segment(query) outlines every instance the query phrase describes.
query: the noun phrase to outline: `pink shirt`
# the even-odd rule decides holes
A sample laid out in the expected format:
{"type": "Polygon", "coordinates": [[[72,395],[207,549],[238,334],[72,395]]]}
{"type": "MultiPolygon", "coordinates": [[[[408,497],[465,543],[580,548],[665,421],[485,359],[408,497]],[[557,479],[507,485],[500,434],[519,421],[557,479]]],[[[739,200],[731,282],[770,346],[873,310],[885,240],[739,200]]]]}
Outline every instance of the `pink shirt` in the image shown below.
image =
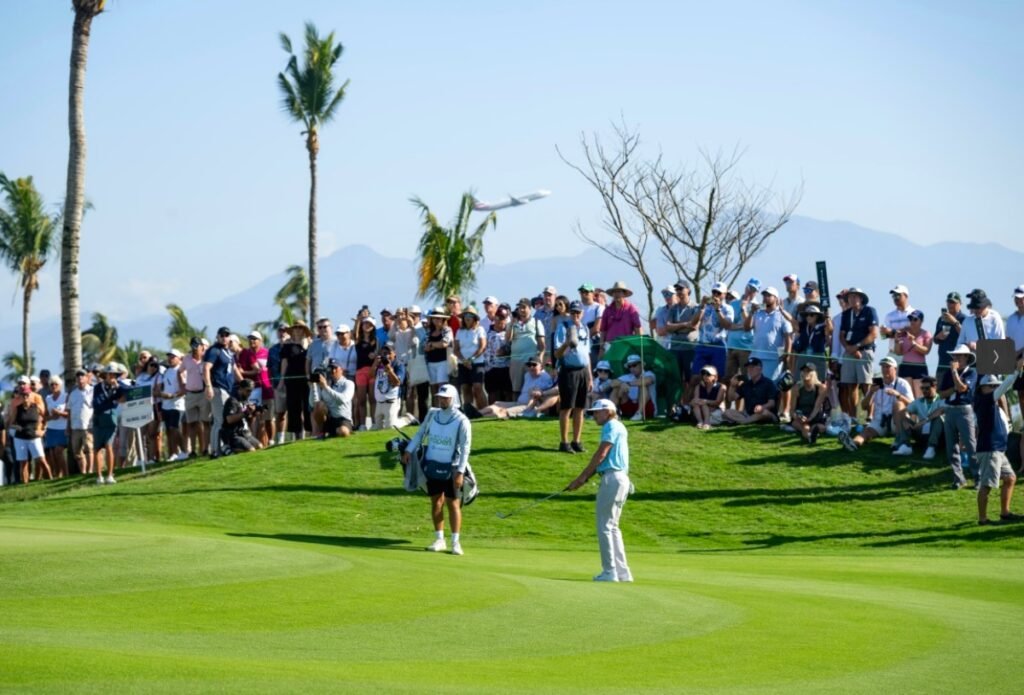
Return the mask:
{"type": "Polygon", "coordinates": [[[633,335],[635,331],[641,327],[641,320],[637,308],[627,300],[623,300],[622,308],[617,307],[614,302],[607,305],[604,311],[601,322],[601,337],[604,342],[610,342],[619,337],[633,335]]]}
{"type": "Polygon", "coordinates": [[[190,353],[182,359],[182,368],[185,373],[185,385],[186,391],[195,392],[204,390],[202,359],[196,361],[190,353]]]}
{"type": "Polygon", "coordinates": [[[898,345],[903,358],[903,363],[914,364],[925,364],[926,360],[926,356],[911,348],[915,344],[930,349],[933,341],[932,335],[926,330],[922,329],[920,334],[916,338],[908,332],[895,340],[898,345]]]}
{"type": "Polygon", "coordinates": [[[267,366],[269,351],[266,347],[260,347],[256,352],[249,348],[244,349],[239,353],[238,360],[238,367],[243,371],[249,371],[258,367],[260,371],[258,377],[253,380],[262,390],[262,397],[266,399],[273,397],[269,374],[267,366]]]}

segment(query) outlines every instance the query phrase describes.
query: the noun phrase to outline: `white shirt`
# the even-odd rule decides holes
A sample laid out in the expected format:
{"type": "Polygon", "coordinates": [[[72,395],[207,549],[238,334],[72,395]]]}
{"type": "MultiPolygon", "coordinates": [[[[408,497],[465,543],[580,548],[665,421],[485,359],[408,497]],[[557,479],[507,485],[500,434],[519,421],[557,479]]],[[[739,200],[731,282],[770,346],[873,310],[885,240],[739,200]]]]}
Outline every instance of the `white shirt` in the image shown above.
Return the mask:
{"type": "Polygon", "coordinates": [[[90,384],[83,389],[75,388],[68,395],[69,420],[71,429],[76,430],[86,430],[91,429],[93,422],[93,397],[94,387],[90,384]]]}
{"type": "Polygon", "coordinates": [[[485,358],[483,354],[473,357],[487,338],[483,328],[478,324],[474,329],[462,328],[457,332],[456,337],[460,351],[463,360],[473,358],[473,364],[485,364],[485,358]]]}
{"type": "Polygon", "coordinates": [[[874,418],[880,415],[891,415],[893,411],[893,406],[896,400],[896,397],[885,392],[886,389],[892,388],[911,401],[913,400],[913,392],[911,386],[905,379],[897,377],[895,381],[887,384],[883,383],[882,387],[877,391],[873,397],[874,409],[874,418]]]}
{"type": "MultiPolygon", "coordinates": [[[[1006,337],[1004,324],[1001,315],[993,309],[989,308],[986,316],[981,319],[983,326],[984,338],[991,339],[1002,339],[1006,337]]],[[[976,325],[977,317],[971,314],[963,321],[960,335],[957,342],[957,346],[977,342],[979,338],[976,325]]]]}
{"type": "Polygon", "coordinates": [[[161,400],[161,408],[164,410],[184,412],[185,408],[184,397],[178,379],[180,365],[177,367],[168,367],[160,377],[159,391],[175,395],[175,398],[165,398],[161,400]]]}
{"type": "MultiPolygon", "coordinates": [[[[913,307],[908,304],[906,310],[895,309],[887,313],[884,318],[882,325],[893,331],[903,330],[908,328],[910,324],[909,318],[909,314],[914,311],[913,307]]],[[[890,353],[895,351],[895,339],[889,338],[889,349],[890,353]]]]}
{"type": "Polygon", "coordinates": [[[1015,349],[1019,352],[1024,349],[1024,315],[1020,312],[1015,312],[1006,319],[1005,337],[1014,340],[1015,349]]]}
{"type": "MultiPolygon", "coordinates": [[[[639,401],[639,390],[638,379],[631,373],[627,373],[617,378],[619,381],[629,385],[628,396],[631,401],[639,401]]],[[[651,371],[644,371],[642,376],[651,379],[651,383],[646,388],[649,402],[657,403],[655,374],[651,371]]]]}
{"type": "MultiPolygon", "coordinates": [[[[67,412],[67,392],[62,390],[56,398],[50,393],[45,398],[45,402],[47,413],[54,412],[67,412]]],[[[68,419],[61,417],[56,419],[47,419],[46,426],[47,430],[63,431],[67,429],[68,419]]]]}

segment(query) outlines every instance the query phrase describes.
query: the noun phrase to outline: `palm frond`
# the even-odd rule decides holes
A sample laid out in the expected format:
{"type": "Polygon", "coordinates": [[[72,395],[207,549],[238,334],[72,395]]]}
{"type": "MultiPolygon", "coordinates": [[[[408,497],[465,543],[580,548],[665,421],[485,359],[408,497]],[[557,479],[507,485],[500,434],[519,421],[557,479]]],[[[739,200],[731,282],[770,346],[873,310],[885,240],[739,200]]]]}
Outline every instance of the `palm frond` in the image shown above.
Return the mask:
{"type": "Polygon", "coordinates": [[[283,32],[279,32],[279,39],[282,47],[284,51],[290,54],[294,53],[293,52],[292,45],[290,38],[283,32]]]}

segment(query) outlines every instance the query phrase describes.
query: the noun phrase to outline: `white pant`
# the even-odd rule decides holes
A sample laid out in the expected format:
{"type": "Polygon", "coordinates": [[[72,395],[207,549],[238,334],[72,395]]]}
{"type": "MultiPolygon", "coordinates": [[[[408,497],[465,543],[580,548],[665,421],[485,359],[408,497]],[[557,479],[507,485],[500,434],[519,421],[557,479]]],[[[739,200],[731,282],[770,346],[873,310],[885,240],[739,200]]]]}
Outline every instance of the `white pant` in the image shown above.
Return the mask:
{"type": "Polygon", "coordinates": [[[596,525],[603,572],[614,574],[621,580],[632,576],[627,563],[623,541],[619,525],[619,520],[631,486],[628,474],[622,472],[610,471],[602,474],[596,501],[596,525]]]}
{"type": "Polygon", "coordinates": [[[393,427],[403,428],[411,423],[411,419],[407,416],[400,416],[400,412],[401,402],[397,400],[391,403],[383,402],[378,402],[375,407],[372,429],[377,430],[389,429],[393,427]]]}

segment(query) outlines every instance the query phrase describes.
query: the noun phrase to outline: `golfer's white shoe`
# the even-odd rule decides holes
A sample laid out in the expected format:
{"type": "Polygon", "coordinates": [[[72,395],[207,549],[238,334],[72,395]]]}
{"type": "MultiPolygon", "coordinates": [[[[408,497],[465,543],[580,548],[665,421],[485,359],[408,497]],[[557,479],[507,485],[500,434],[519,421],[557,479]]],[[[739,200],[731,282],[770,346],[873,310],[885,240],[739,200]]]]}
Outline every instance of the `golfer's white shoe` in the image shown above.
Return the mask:
{"type": "Polygon", "coordinates": [[[446,550],[446,542],[442,539],[435,539],[430,545],[426,547],[426,550],[432,552],[442,552],[446,550]]]}
{"type": "Polygon", "coordinates": [[[460,542],[456,541],[452,543],[451,554],[454,555],[461,556],[464,554],[461,546],[460,542]]]}
{"type": "Polygon", "coordinates": [[[618,582],[619,580],[614,572],[603,572],[593,577],[593,581],[598,582],[618,582]]]}
{"type": "Polygon", "coordinates": [[[929,446],[923,456],[923,460],[930,460],[934,459],[936,455],[936,451],[934,447],[929,446]]]}
{"type": "Polygon", "coordinates": [[[617,581],[625,583],[632,583],[634,579],[630,571],[625,573],[619,573],[617,576],[617,581]]]}
{"type": "Polygon", "coordinates": [[[894,455],[899,456],[909,456],[913,454],[913,449],[907,444],[903,444],[893,452],[894,455]]]}

